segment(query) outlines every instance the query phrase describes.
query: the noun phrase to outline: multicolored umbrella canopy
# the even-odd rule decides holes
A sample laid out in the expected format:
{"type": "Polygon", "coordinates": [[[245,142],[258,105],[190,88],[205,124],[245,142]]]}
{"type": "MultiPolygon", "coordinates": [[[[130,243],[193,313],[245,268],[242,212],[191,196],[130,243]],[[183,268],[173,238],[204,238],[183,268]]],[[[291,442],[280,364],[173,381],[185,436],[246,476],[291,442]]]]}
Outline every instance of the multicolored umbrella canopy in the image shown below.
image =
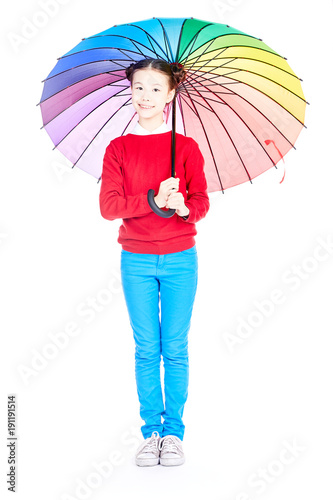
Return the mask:
{"type": "MultiPolygon", "coordinates": [[[[306,103],[299,78],[294,73],[285,59],[259,39],[226,25],[192,18],[152,18],[147,20],[114,26],[107,30],[85,39],[60,58],[51,72],[45,80],[40,104],[44,127],[57,149],[77,167],[100,179],[105,149],[113,138],[130,133],[139,118],[131,102],[130,82],[126,79],[125,68],[131,63],[146,58],[158,58],[183,64],[187,72],[186,80],[178,86],[176,98],[176,132],[192,137],[198,144],[205,159],[205,172],[209,193],[221,190],[249,181],[278,163],[294,144],[304,125],[306,103]]],[[[172,118],[168,104],[164,119],[171,128],[172,118]]]]}

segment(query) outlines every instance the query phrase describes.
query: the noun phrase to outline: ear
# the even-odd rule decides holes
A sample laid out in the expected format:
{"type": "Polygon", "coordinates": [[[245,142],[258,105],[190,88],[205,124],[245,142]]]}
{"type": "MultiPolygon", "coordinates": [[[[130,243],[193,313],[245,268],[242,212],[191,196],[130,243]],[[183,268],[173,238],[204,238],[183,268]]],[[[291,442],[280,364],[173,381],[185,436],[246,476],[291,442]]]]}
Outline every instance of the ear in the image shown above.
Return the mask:
{"type": "Polygon", "coordinates": [[[173,99],[176,91],[177,90],[173,89],[172,90],[168,92],[167,100],[166,102],[167,104],[171,102],[173,99]]]}

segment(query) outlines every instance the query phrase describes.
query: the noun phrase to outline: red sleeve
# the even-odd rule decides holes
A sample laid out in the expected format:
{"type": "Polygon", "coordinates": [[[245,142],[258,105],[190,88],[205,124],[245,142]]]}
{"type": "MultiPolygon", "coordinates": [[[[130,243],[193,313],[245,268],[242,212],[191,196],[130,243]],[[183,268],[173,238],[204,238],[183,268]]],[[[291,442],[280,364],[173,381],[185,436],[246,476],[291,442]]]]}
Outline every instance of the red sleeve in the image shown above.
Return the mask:
{"type": "Polygon", "coordinates": [[[204,159],[197,143],[192,137],[192,147],[188,157],[185,163],[185,172],[187,195],[187,199],[185,203],[189,210],[188,218],[183,220],[188,223],[195,223],[205,217],[209,209],[210,205],[207,189],[207,183],[204,171],[204,159]]]}
{"type": "Polygon", "coordinates": [[[117,149],[111,140],[104,154],[100,193],[99,197],[100,209],[102,217],[108,220],[114,220],[120,218],[124,219],[127,218],[143,216],[152,212],[147,199],[147,194],[140,194],[128,196],[124,196],[123,177],[121,163],[117,149]]]}

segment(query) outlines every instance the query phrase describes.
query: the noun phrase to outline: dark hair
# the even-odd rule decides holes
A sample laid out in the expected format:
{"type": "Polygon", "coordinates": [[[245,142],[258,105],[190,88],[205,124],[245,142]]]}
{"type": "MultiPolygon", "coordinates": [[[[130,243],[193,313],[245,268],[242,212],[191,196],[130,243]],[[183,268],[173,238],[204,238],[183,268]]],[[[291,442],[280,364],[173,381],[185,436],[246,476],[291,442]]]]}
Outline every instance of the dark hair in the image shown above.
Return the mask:
{"type": "Polygon", "coordinates": [[[154,69],[160,71],[168,76],[169,86],[169,91],[177,88],[179,84],[183,82],[186,78],[186,71],[184,68],[184,66],[179,63],[169,63],[162,59],[145,58],[129,65],[125,70],[126,76],[132,86],[133,75],[135,70],[145,68],[154,69]]]}

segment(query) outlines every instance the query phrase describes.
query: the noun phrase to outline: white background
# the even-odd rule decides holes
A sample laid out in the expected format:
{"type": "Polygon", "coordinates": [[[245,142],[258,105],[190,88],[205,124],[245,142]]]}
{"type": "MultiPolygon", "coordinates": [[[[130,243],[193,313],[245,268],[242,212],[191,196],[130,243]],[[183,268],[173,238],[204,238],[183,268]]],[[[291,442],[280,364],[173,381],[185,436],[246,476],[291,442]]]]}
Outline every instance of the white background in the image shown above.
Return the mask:
{"type": "Polygon", "coordinates": [[[43,9],[41,1],[17,1],[6,4],[6,15],[2,19],[2,152],[0,209],[1,349],[1,473],[1,491],[7,493],[7,394],[15,393],[17,400],[17,498],[40,500],[84,498],[208,498],[212,500],[305,499],[332,497],[332,289],[333,249],[322,244],[333,240],[332,217],[332,90],[331,49],[332,3],[327,0],[303,1],[226,0],[221,2],[184,0],[125,2],[74,0],[56,2],[57,10],[22,43],[12,43],[43,9]],[[71,169],[67,160],[54,148],[42,125],[39,103],[44,80],[60,57],[83,39],[117,24],[157,17],[191,17],[228,24],[260,39],[284,57],[303,82],[304,95],[310,103],[306,111],[306,129],[301,132],[294,151],[289,152],[284,161],[253,181],[211,196],[211,207],[206,217],[197,224],[197,244],[199,263],[199,280],[189,337],[190,361],[189,397],[184,412],[186,461],[184,466],[140,468],[134,464],[134,453],[142,438],[134,370],[134,342],[120,281],[120,246],[117,242],[120,220],[109,222],[100,216],[98,198],[100,186],[93,177],[77,169],[71,169]],[[33,372],[32,367],[52,343],[52,336],[69,329],[71,323],[77,333],[67,343],[33,372]],[[94,310],[87,303],[94,297],[100,310],[88,317],[80,315],[78,310],[94,310]],[[283,303],[271,302],[273,291],[278,289],[283,303]],[[231,349],[226,339],[227,334],[240,341],[231,349]],[[104,462],[105,477],[96,475],[98,464],[104,462]],[[240,337],[240,323],[248,325],[247,334],[240,337]],[[259,313],[258,304],[265,301],[267,314],[259,313]],[[114,461],[113,470],[105,468],[114,461]]]}

